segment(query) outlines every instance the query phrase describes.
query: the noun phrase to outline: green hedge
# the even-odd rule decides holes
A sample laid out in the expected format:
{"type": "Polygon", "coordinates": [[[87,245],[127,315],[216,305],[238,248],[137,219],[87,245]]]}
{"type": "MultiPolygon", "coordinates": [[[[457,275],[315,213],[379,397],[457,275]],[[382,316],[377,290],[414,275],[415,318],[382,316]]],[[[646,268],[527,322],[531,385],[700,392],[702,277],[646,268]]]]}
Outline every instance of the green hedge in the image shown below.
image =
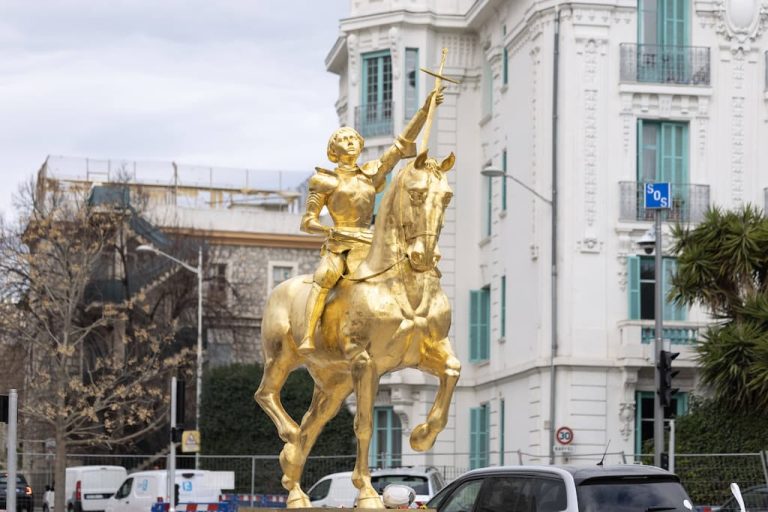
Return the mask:
{"type": "MultiPolygon", "coordinates": [[[[261,381],[262,367],[257,364],[235,364],[209,370],[204,376],[200,423],[202,451],[204,455],[253,455],[278,456],[283,446],[273,423],[256,403],[253,397],[261,381]]],[[[355,451],[355,439],[353,427],[353,417],[346,407],[342,407],[337,416],[326,425],[310,455],[353,455],[355,451]]],[[[290,375],[281,393],[282,402],[287,412],[299,423],[311,401],[314,385],[313,380],[306,370],[300,368],[290,375]]],[[[255,492],[284,492],[279,484],[281,474],[278,462],[273,459],[258,459],[255,492]]],[[[313,470],[314,463],[308,463],[303,482],[305,486],[310,485],[318,478],[328,472],[348,470],[353,458],[348,457],[339,461],[330,461],[317,471],[313,470]]],[[[250,463],[241,459],[230,463],[245,466],[236,471],[236,483],[238,491],[250,491],[252,473],[250,463]]],[[[214,462],[203,459],[210,466],[214,462]]]]}

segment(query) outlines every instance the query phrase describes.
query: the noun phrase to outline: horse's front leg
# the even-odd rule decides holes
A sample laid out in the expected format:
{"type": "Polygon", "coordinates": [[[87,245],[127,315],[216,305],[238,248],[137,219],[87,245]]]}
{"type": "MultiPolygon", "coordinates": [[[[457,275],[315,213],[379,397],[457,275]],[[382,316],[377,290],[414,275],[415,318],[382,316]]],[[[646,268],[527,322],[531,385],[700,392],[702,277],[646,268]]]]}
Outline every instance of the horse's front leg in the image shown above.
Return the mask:
{"type": "Polygon", "coordinates": [[[360,349],[358,353],[351,357],[351,372],[357,402],[354,428],[357,440],[357,457],[352,476],[353,483],[359,490],[357,508],[384,508],[383,502],[371,484],[371,477],[368,460],[373,423],[373,406],[378,387],[378,376],[374,362],[366,350],[360,349]]]}
{"type": "Polygon", "coordinates": [[[419,363],[418,368],[439,378],[439,388],[435,400],[428,414],[426,422],[418,425],[413,429],[410,438],[411,447],[417,451],[423,452],[432,447],[438,434],[445,428],[448,418],[448,412],[453,393],[460,374],[461,366],[460,362],[453,352],[448,338],[444,338],[432,349],[424,352],[419,363]]]}

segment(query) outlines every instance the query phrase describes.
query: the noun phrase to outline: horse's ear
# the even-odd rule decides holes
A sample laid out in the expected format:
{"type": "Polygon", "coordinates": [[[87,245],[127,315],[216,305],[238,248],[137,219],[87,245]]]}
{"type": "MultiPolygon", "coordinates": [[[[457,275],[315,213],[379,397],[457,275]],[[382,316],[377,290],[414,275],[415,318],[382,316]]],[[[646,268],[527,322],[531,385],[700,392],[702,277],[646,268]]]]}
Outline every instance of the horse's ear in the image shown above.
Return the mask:
{"type": "Polygon", "coordinates": [[[428,150],[425,149],[424,151],[418,154],[415,160],[415,164],[414,165],[416,169],[423,169],[427,158],[428,158],[428,150]]]}
{"type": "Polygon", "coordinates": [[[446,172],[450,170],[454,165],[455,161],[455,156],[453,152],[451,152],[448,157],[445,158],[441,163],[439,167],[441,171],[446,172]]]}

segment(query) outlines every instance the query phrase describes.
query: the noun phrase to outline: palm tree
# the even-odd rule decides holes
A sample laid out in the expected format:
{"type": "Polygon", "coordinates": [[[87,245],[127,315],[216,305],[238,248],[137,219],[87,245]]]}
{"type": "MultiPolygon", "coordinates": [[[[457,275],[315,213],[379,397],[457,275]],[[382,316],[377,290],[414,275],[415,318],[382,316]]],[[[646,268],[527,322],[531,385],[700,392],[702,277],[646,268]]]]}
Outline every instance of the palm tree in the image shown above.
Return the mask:
{"type": "Polygon", "coordinates": [[[708,328],[698,349],[698,356],[703,382],[711,386],[717,399],[735,409],[768,411],[768,219],[759,208],[747,204],[738,209],[725,211],[715,207],[708,211],[703,222],[693,228],[677,225],[672,229],[675,240],[673,250],[678,256],[677,274],[673,277],[670,298],[680,305],[702,305],[717,321],[708,328]]]}

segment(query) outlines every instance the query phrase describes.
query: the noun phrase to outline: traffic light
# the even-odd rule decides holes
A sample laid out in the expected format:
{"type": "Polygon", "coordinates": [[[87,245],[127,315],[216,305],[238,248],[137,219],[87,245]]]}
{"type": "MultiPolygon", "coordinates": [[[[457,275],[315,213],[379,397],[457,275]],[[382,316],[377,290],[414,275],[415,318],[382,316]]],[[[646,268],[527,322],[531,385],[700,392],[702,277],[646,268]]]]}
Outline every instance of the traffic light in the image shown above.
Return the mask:
{"type": "Polygon", "coordinates": [[[658,391],[662,407],[669,408],[672,404],[672,396],[677,393],[678,389],[672,388],[672,380],[679,372],[672,370],[672,361],[678,357],[680,353],[673,353],[662,349],[657,367],[659,372],[660,382],[658,391]]]}
{"type": "Polygon", "coordinates": [[[176,393],[176,426],[184,426],[186,422],[185,413],[185,380],[177,380],[176,393]]]}

